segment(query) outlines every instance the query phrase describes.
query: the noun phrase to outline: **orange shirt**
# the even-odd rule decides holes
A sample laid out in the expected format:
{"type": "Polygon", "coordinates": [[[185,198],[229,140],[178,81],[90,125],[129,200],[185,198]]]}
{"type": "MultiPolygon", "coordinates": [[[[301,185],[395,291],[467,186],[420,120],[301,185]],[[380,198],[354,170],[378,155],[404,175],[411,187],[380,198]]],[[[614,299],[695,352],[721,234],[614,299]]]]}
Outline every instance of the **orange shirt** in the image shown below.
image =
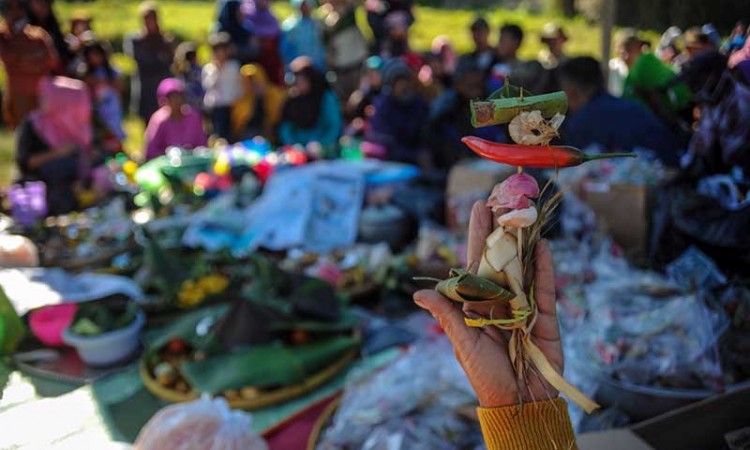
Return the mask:
{"type": "Polygon", "coordinates": [[[39,27],[27,25],[18,33],[11,33],[6,24],[0,24],[0,57],[6,70],[8,91],[12,91],[24,94],[35,93],[40,79],[51,72],[56,66],[58,62],[58,57],[51,38],[45,30],[39,27]]]}

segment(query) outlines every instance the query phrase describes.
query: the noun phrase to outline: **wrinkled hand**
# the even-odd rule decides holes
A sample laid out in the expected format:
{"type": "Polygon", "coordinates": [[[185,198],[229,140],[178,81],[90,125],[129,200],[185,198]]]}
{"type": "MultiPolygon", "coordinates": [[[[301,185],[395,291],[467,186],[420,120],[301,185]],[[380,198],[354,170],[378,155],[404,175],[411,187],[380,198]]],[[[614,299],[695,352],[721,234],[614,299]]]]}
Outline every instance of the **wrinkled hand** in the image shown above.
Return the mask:
{"type": "MultiPolygon", "coordinates": [[[[432,314],[438,321],[453,345],[455,354],[467,376],[478,398],[480,406],[488,408],[500,407],[518,404],[520,400],[527,402],[548,400],[557,397],[558,393],[532,369],[526,375],[527,385],[525,381],[518,382],[508,352],[509,333],[493,327],[477,328],[468,327],[464,321],[465,314],[471,316],[489,316],[489,311],[482,311],[467,305],[463,312],[458,305],[433,290],[421,290],[414,295],[415,303],[432,314]]],[[[555,303],[554,271],[551,251],[546,241],[541,241],[536,245],[535,262],[535,298],[540,312],[532,334],[532,339],[554,367],[562,373],[563,357],[555,303]]],[[[491,211],[481,202],[477,202],[472,209],[467,249],[467,259],[470,270],[475,271],[482,255],[486,238],[492,231],[494,222],[491,211]]]]}

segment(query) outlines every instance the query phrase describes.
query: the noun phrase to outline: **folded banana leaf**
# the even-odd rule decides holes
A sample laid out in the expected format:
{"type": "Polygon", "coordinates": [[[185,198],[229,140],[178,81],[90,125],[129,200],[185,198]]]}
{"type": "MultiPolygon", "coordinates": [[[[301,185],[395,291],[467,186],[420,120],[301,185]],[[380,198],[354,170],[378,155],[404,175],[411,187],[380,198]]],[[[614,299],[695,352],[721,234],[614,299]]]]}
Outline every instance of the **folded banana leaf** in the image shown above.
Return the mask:
{"type": "Polygon", "coordinates": [[[312,332],[339,332],[353,329],[358,326],[360,321],[358,317],[350,311],[345,310],[337,322],[328,322],[308,320],[294,321],[281,321],[270,325],[270,329],[274,331],[281,331],[302,330],[312,332]]]}
{"type": "Polygon", "coordinates": [[[352,337],[335,337],[305,345],[293,347],[277,345],[261,345],[239,352],[224,354],[199,361],[184,363],[181,367],[181,372],[193,388],[206,393],[216,394],[227,390],[248,387],[264,388],[294,385],[302,382],[309,376],[314,374],[337,360],[347,351],[356,347],[360,341],[352,337]]]}
{"type": "Polygon", "coordinates": [[[446,297],[454,301],[461,302],[506,302],[514,298],[514,294],[490,280],[480,277],[462,269],[451,269],[449,276],[451,277],[441,281],[436,285],[436,290],[446,297]]]}
{"type": "Polygon", "coordinates": [[[334,288],[328,283],[322,280],[314,278],[292,274],[289,278],[291,290],[288,295],[293,305],[295,314],[301,318],[334,322],[340,319],[341,313],[341,304],[336,293],[334,288]]]}
{"type": "Polygon", "coordinates": [[[564,92],[556,92],[540,95],[533,95],[527,90],[508,84],[494,92],[485,100],[472,100],[470,104],[472,124],[475,128],[508,123],[520,113],[526,111],[539,110],[545,118],[552,118],[556,113],[565,114],[568,107],[567,97],[564,92]]]}
{"type": "Polygon", "coordinates": [[[151,350],[159,349],[172,339],[178,338],[195,345],[198,338],[197,328],[200,322],[208,323],[216,321],[228,311],[228,305],[221,304],[190,311],[165,327],[160,329],[154,330],[146,334],[144,340],[147,348],[151,350]]]}
{"type": "Polygon", "coordinates": [[[236,348],[267,343],[273,340],[272,325],[285,319],[283,315],[276,310],[267,306],[242,299],[237,299],[232,302],[229,310],[216,324],[213,330],[225,349],[230,350],[236,348]]]}

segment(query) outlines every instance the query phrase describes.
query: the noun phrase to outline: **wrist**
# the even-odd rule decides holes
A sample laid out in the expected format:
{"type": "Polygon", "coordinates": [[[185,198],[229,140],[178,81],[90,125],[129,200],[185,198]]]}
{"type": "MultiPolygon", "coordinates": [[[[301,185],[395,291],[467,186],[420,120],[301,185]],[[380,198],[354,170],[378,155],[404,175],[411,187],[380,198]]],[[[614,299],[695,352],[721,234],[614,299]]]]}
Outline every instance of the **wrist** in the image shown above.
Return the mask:
{"type": "Polygon", "coordinates": [[[559,393],[553,389],[546,389],[544,392],[531,394],[528,391],[520,395],[517,391],[514,393],[498,393],[490,395],[478,395],[478,399],[479,407],[488,409],[501,408],[545,401],[554,400],[559,397],[559,393]]]}

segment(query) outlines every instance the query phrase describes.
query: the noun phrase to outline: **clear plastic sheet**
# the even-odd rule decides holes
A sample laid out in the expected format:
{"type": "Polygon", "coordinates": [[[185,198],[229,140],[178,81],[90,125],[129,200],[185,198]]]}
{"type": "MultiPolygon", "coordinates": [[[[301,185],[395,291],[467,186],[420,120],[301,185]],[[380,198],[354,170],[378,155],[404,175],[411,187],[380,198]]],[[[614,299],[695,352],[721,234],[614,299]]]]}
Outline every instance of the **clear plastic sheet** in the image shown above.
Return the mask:
{"type": "MultiPolygon", "coordinates": [[[[718,352],[718,341],[729,325],[729,319],[721,309],[706,303],[701,295],[688,293],[682,286],[659,274],[634,268],[618,253],[607,239],[588,234],[581,239],[564,239],[553,242],[558,290],[558,311],[566,360],[566,377],[588,395],[595,395],[602,377],[609,377],[643,386],[690,389],[720,389],[723,375],[718,352]]],[[[579,431],[618,423],[617,411],[610,411],[612,420],[595,423],[584,419],[585,415],[580,409],[570,406],[571,418],[579,431]]]]}
{"type": "Polygon", "coordinates": [[[689,291],[704,290],[712,289],[726,284],[727,280],[724,274],[720,271],[715,262],[695,247],[691,247],[666,267],[666,271],[670,278],[684,289],[689,291]]]}
{"type": "Polygon", "coordinates": [[[372,375],[364,377],[356,373],[351,374],[340,405],[330,425],[325,431],[318,446],[318,450],[348,449],[391,450],[474,448],[482,443],[478,424],[463,421],[456,411],[464,405],[476,405],[476,399],[465,375],[456,360],[450,344],[443,335],[435,338],[424,339],[413,345],[404,355],[382,370],[372,375]]]}
{"type": "Polygon", "coordinates": [[[243,411],[231,411],[224,399],[218,398],[213,400],[205,396],[193,402],[170,405],[157,412],[141,431],[134,446],[136,450],[268,450],[268,446],[262,438],[251,433],[251,416],[243,411]]]}

